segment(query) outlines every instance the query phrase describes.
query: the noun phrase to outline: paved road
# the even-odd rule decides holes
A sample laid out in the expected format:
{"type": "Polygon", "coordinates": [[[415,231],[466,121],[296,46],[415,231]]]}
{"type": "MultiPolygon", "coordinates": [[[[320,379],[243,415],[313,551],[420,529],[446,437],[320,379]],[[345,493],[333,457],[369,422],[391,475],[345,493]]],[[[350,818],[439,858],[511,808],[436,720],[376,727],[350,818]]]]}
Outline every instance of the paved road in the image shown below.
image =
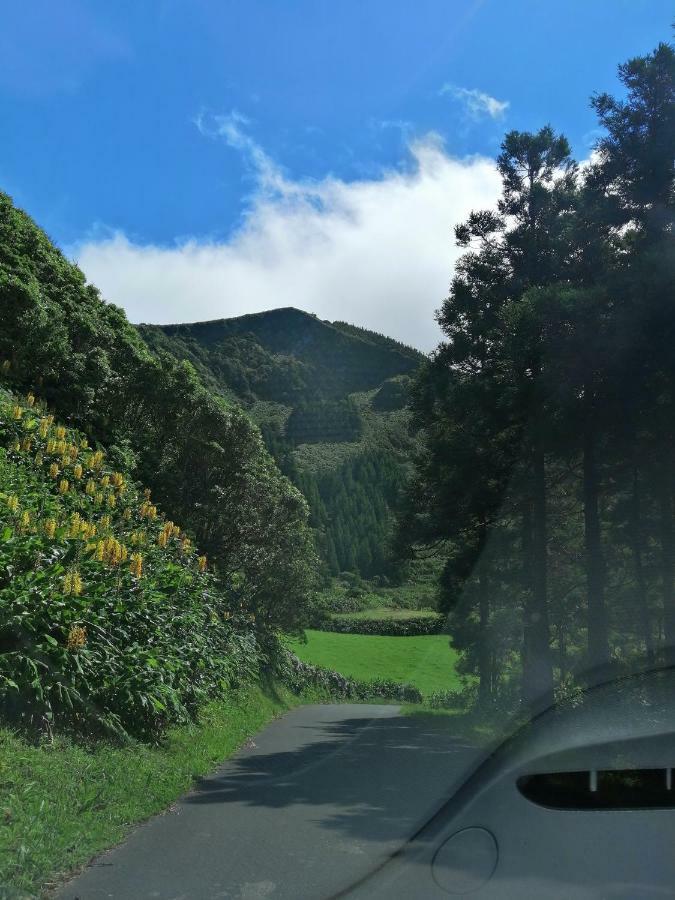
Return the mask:
{"type": "Polygon", "coordinates": [[[450,736],[437,719],[401,715],[396,705],[311,705],[294,710],[268,726],[245,748],[168,811],[136,829],[123,845],[95,859],[83,873],[58,893],[59,900],[207,900],[295,900],[327,898],[359,879],[400,846],[441,804],[476,758],[477,750],[450,736]]]}

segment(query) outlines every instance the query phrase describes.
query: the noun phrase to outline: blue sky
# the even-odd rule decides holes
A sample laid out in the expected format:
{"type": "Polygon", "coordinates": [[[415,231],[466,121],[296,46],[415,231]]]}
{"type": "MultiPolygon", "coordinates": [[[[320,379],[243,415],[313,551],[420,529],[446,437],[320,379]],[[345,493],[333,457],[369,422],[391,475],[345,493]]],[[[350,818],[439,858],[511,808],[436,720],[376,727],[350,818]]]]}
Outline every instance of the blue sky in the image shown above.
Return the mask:
{"type": "MultiPolygon", "coordinates": [[[[424,214],[425,196],[446,190],[448,205],[433,210],[422,230],[442,228],[448,255],[439,260],[448,282],[452,263],[450,226],[475,203],[489,202],[495,181],[471,167],[471,158],[493,158],[506,129],[534,129],[549,121],[568,136],[579,159],[587,156],[596,132],[588,98],[593,90],[617,92],[616,64],[671,38],[672,0],[568,0],[563,4],[533,0],[233,0],[114,0],[38,0],[5,5],[0,40],[0,183],[83,267],[109,298],[126,307],[132,319],[161,320],[232,314],[293,301],[293,270],[304,239],[310,249],[340,239],[337,257],[320,257],[331,271],[329,285],[305,270],[296,305],[311,306],[327,318],[350,316],[384,331],[388,282],[367,284],[367,291],[383,294],[370,310],[363,296],[349,304],[364,259],[345,249],[360,241],[387,240],[390,217],[424,214]],[[211,282],[195,289],[204,302],[186,289],[191,278],[187,264],[213,269],[211,282]],[[242,274],[242,255],[259,266],[249,286],[242,274]],[[295,229],[290,249],[281,236],[285,226],[295,229]],[[185,263],[170,284],[164,270],[185,263]],[[272,262],[286,253],[282,278],[272,262]],[[419,177],[422,158],[432,185],[419,177]],[[343,284],[340,269],[356,270],[343,284]],[[159,268],[155,285],[150,262],[159,268]]],[[[442,299],[441,268],[415,292],[416,265],[399,305],[408,307],[407,317],[394,317],[396,336],[405,337],[416,317],[429,316],[442,299]]],[[[435,342],[432,323],[409,337],[425,347],[435,342]]],[[[401,255],[400,236],[391,236],[384,256],[401,255]]]]}

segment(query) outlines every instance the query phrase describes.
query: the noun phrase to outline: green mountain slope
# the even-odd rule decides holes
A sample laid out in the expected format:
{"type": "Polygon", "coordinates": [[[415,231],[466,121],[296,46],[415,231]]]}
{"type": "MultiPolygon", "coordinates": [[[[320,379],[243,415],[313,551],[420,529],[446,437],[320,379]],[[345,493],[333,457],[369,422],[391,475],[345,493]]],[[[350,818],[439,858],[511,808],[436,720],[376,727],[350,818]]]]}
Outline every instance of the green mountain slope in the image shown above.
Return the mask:
{"type": "Polygon", "coordinates": [[[146,341],[157,350],[164,349],[180,357],[190,359],[211,384],[226,393],[233,392],[242,399],[276,401],[294,406],[308,399],[327,399],[343,397],[350,393],[375,388],[388,378],[413,371],[419,364],[422,354],[374,333],[340,323],[337,327],[312,315],[290,307],[234,318],[199,323],[163,326],[142,325],[139,329],[146,341]]]}
{"type": "Polygon", "coordinates": [[[141,325],[138,330],[151,349],[192,363],[213,393],[241,402],[261,428],[268,447],[282,470],[303,492],[310,506],[317,544],[328,572],[354,571],[368,577],[389,572],[387,547],[391,529],[391,511],[404,478],[411,442],[408,432],[407,389],[410,379],[424,358],[423,354],[388,337],[344,322],[331,323],[291,307],[241,317],[200,323],[161,326],[141,325]]]}

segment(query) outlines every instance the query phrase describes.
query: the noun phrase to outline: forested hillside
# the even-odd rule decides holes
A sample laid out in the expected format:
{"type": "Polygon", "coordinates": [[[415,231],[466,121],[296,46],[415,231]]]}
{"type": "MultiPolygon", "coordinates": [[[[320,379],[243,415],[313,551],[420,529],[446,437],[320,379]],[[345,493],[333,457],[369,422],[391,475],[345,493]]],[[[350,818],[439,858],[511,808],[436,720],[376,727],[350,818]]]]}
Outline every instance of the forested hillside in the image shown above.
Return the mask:
{"type": "Polygon", "coordinates": [[[34,391],[65,424],[75,425],[106,449],[110,463],[150,487],[159,506],[193,535],[200,549],[216,563],[222,582],[237,592],[242,605],[262,627],[298,628],[309,604],[317,567],[305,500],[280,472],[265,448],[258,429],[240,408],[204,387],[193,367],[166,354],[152,352],[119,309],[105,302],[76,266],[68,262],[41,229],[4,194],[0,194],[0,364],[3,381],[16,391],[34,391]]]}
{"type": "Polygon", "coordinates": [[[410,378],[425,358],[421,353],[390,338],[343,322],[329,323],[296,309],[290,308],[210,322],[163,326],[140,325],[139,332],[151,348],[191,362],[214,394],[240,401],[260,426],[267,446],[283,471],[301,489],[311,508],[311,522],[326,575],[352,571],[368,578],[391,573],[394,565],[390,549],[393,526],[392,510],[405,477],[411,449],[406,408],[410,378]]]}
{"type": "Polygon", "coordinates": [[[378,387],[387,378],[415,370],[423,357],[420,353],[367,330],[333,325],[294,308],[283,308],[236,318],[190,324],[160,326],[144,325],[139,328],[146,341],[156,349],[164,348],[178,356],[190,359],[205,376],[222,390],[232,390],[244,400],[269,400],[294,406],[304,401],[343,397],[351,393],[378,387]]]}
{"type": "Polygon", "coordinates": [[[591,162],[582,168],[573,161],[567,140],[548,126],[535,133],[509,132],[497,161],[503,184],[498,210],[474,212],[456,231],[457,244],[466,249],[438,317],[446,339],[420,375],[414,390],[414,418],[424,444],[399,530],[401,545],[411,548],[444,547],[443,606],[451,615],[455,646],[465,651],[465,667],[480,676],[480,700],[486,704],[516,700],[547,705],[555,693],[568,697],[583,683],[636,667],[672,661],[675,644],[675,530],[674,526],[675,320],[675,51],[664,43],[651,55],[631,60],[619,68],[625,99],[599,94],[592,99],[601,135],[591,162]]]}

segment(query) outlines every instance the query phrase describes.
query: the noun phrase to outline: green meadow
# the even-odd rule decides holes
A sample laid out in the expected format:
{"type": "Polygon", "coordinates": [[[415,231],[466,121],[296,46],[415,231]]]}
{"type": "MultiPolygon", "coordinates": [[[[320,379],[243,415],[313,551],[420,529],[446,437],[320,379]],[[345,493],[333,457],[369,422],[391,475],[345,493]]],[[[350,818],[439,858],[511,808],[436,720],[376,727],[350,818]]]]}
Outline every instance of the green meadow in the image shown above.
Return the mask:
{"type": "Polygon", "coordinates": [[[306,630],[306,643],[299,639],[289,640],[289,646],[303,661],[335,670],[346,676],[361,680],[385,679],[415,684],[426,696],[436,691],[459,690],[462,686],[456,668],[458,653],[450,647],[448,635],[430,635],[410,637],[394,637],[373,635],[345,634],[306,630]]]}

